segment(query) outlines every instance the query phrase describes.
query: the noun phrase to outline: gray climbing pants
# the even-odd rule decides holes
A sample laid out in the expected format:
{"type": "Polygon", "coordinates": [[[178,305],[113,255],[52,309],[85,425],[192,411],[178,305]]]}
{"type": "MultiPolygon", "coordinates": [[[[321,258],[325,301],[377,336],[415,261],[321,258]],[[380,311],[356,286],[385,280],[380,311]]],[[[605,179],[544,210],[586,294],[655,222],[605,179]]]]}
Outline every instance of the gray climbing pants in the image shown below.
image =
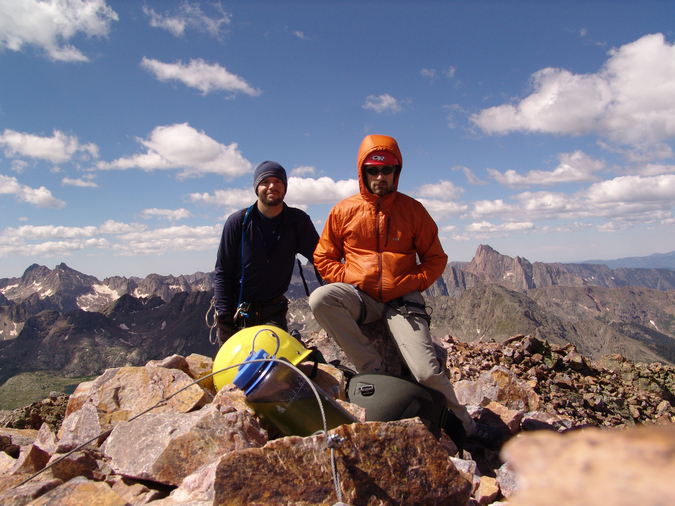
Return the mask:
{"type": "MultiPolygon", "coordinates": [[[[310,295],[309,304],[318,323],[338,344],[359,373],[382,371],[383,367],[383,360],[372,343],[360,330],[359,323],[365,324],[374,322],[383,318],[388,327],[402,357],[417,382],[441,392],[447,400],[447,406],[462,422],[468,436],[475,430],[475,423],[464,406],[459,403],[449,378],[443,373],[436,357],[428,324],[422,309],[408,307],[408,313],[404,314],[388,304],[379,302],[351,285],[343,283],[331,283],[318,288],[310,295]]],[[[423,296],[418,292],[411,292],[402,297],[404,301],[411,301],[424,305],[423,296]]]]}

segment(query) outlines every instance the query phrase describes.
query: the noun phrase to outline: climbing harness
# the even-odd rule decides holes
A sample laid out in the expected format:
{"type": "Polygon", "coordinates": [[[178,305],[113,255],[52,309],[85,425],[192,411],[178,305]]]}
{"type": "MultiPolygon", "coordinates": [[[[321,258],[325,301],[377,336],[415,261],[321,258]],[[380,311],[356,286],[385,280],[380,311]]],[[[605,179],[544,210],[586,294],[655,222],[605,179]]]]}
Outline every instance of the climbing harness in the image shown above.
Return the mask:
{"type": "MultiPolygon", "coordinates": [[[[427,305],[410,300],[406,300],[402,297],[399,297],[389,302],[388,305],[400,314],[406,318],[418,316],[426,320],[430,326],[431,321],[431,314],[427,312],[427,305]]],[[[385,308],[385,314],[389,310],[385,308]]]]}

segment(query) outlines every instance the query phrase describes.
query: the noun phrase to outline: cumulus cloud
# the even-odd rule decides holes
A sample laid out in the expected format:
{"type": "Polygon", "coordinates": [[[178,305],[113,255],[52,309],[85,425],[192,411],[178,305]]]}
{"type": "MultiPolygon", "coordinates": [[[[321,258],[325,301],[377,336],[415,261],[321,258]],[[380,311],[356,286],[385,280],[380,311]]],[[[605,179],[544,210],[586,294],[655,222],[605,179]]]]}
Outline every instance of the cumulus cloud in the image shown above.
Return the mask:
{"type": "Polygon", "coordinates": [[[516,231],[527,231],[535,229],[533,222],[512,222],[500,224],[495,224],[485,221],[470,223],[472,224],[466,225],[465,230],[475,236],[497,236],[516,231]]]}
{"type": "Polygon", "coordinates": [[[444,201],[457,200],[465,190],[463,188],[455,186],[452,182],[441,180],[437,183],[433,184],[426,184],[421,186],[414,191],[414,195],[444,201]]]}
{"type": "Polygon", "coordinates": [[[285,200],[289,205],[304,206],[311,204],[334,204],[349,196],[353,195],[359,192],[358,181],[354,179],[335,181],[328,177],[322,177],[317,179],[307,178],[290,177],[288,180],[288,190],[285,200]]]}
{"type": "Polygon", "coordinates": [[[169,252],[174,252],[214,250],[218,247],[222,230],[222,225],[193,227],[183,226],[174,226],[143,231],[142,233],[134,232],[119,236],[117,242],[110,245],[110,249],[123,256],[131,256],[145,254],[162,255],[169,252]]]}
{"type": "Polygon", "coordinates": [[[366,98],[366,102],[362,107],[365,109],[370,109],[378,113],[388,112],[395,113],[401,112],[404,109],[396,99],[388,94],[384,94],[378,96],[370,95],[366,98]]]}
{"type": "Polygon", "coordinates": [[[222,225],[194,227],[178,226],[150,229],[144,225],[134,223],[126,224],[110,220],[99,226],[75,227],[51,226],[24,226],[17,228],[7,227],[0,235],[0,257],[12,255],[51,257],[61,257],[70,255],[75,251],[94,249],[104,249],[121,256],[129,256],[149,254],[157,255],[177,251],[198,251],[213,250],[217,247],[222,229],[222,225]]]}
{"type": "Polygon", "coordinates": [[[0,49],[5,48],[14,51],[21,51],[25,45],[35,46],[43,50],[49,58],[55,61],[88,61],[87,57],[79,50],[66,42],[81,32],[88,37],[104,37],[108,35],[111,23],[119,19],[117,14],[102,0],[1,0],[0,5],[0,49]]]}
{"type": "Polygon", "coordinates": [[[209,64],[201,59],[193,59],[187,64],[183,64],[180,60],[176,63],[164,63],[156,60],[143,57],[140,66],[153,74],[158,80],[163,81],[176,80],[182,82],[187,86],[198,89],[205,95],[212,91],[222,90],[234,93],[244,93],[250,96],[260,95],[260,91],[250,86],[245,80],[229,72],[218,64],[209,64]]]}
{"type": "Polygon", "coordinates": [[[476,219],[499,218],[505,221],[583,220],[596,219],[606,222],[612,221],[616,223],[652,223],[670,218],[675,201],[675,174],[667,174],[647,177],[637,175],[623,176],[593,184],[588,189],[572,194],[556,192],[523,192],[512,197],[513,202],[506,202],[502,199],[476,201],[467,216],[476,219]]]}
{"type": "Polygon", "coordinates": [[[171,221],[175,221],[192,217],[192,214],[184,208],[176,209],[177,210],[161,209],[152,208],[142,210],[141,215],[143,219],[149,219],[154,217],[163,218],[167,219],[171,221]]]}
{"type": "Polygon", "coordinates": [[[437,221],[443,221],[453,217],[457,217],[466,213],[468,209],[467,205],[463,203],[428,199],[416,199],[421,203],[422,203],[431,216],[437,221]]]}
{"type": "Polygon", "coordinates": [[[224,11],[220,2],[211,5],[218,11],[219,15],[212,17],[207,16],[201,9],[199,3],[192,3],[185,1],[177,10],[174,14],[163,13],[157,13],[152,9],[146,6],[143,7],[144,14],[150,18],[150,26],[167,30],[175,36],[182,36],[187,28],[206,33],[217,38],[220,34],[221,26],[230,24],[232,15],[224,11]]]}
{"type": "Polygon", "coordinates": [[[48,207],[55,208],[63,208],[66,203],[53,197],[50,191],[43,186],[37,189],[21,184],[20,184],[16,178],[0,174],[0,194],[10,195],[14,194],[17,200],[27,203],[39,208],[44,208],[48,207]]]}
{"type": "Polygon", "coordinates": [[[89,179],[85,180],[81,178],[76,179],[72,179],[68,177],[62,178],[62,185],[67,186],[85,187],[98,188],[97,184],[89,179]]]}
{"type": "Polygon", "coordinates": [[[45,160],[54,163],[62,163],[71,160],[76,153],[87,153],[94,158],[98,158],[98,147],[92,143],[81,145],[76,136],[70,136],[54,129],[52,137],[44,137],[5,129],[0,136],[0,145],[5,147],[5,156],[10,157],[19,156],[45,160]]]}
{"type": "Polygon", "coordinates": [[[527,187],[533,185],[548,186],[565,183],[591,182],[600,179],[593,173],[605,169],[605,162],[591,157],[580,151],[572,153],[559,155],[560,163],[557,168],[552,171],[533,170],[523,175],[519,174],[514,170],[508,170],[503,174],[496,170],[489,168],[487,170],[491,178],[495,179],[498,183],[511,188],[527,187]]]}
{"type": "Polygon", "coordinates": [[[667,157],[673,155],[672,149],[664,143],[675,136],[675,47],[666,42],[662,34],[652,34],[608,52],[609,58],[598,72],[593,74],[575,74],[565,69],[545,68],[532,75],[532,93],[520,101],[489,108],[471,116],[471,121],[485,132],[491,134],[504,134],[516,131],[570,135],[595,134],[617,145],[629,146],[631,150],[641,152],[640,156],[667,157]]]}
{"type": "Polygon", "coordinates": [[[208,136],[202,131],[198,131],[187,124],[187,123],[155,127],[148,139],[136,138],[140,144],[147,148],[147,152],[120,158],[111,162],[100,162],[95,166],[101,170],[123,170],[135,168],[147,171],[160,170],[180,170],[178,178],[197,177],[209,173],[219,174],[229,178],[240,176],[252,172],[251,163],[242,156],[238,149],[237,143],[233,143],[227,146],[219,143],[208,136]]]}
{"type": "Polygon", "coordinates": [[[300,166],[302,167],[297,167],[291,170],[290,174],[293,176],[302,177],[302,176],[313,175],[316,173],[315,168],[311,166],[300,166]]]}
{"type": "Polygon", "coordinates": [[[249,206],[256,200],[256,196],[252,187],[249,190],[235,189],[215,190],[213,194],[205,193],[192,193],[187,196],[189,201],[197,204],[231,208],[237,209],[249,206]]]}
{"type": "Polygon", "coordinates": [[[459,171],[463,172],[468,181],[472,185],[484,185],[489,184],[487,181],[483,181],[477,176],[468,168],[464,166],[454,166],[451,170],[455,171],[459,171]]]}

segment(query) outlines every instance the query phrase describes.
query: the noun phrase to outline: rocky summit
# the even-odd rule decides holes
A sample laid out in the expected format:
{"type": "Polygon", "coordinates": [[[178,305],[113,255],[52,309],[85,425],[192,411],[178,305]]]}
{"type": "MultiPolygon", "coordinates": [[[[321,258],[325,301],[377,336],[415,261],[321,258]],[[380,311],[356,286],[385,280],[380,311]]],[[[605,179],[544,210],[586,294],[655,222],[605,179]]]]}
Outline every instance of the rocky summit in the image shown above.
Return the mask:
{"type": "MultiPolygon", "coordinates": [[[[204,355],[175,355],[140,366],[113,367],[91,381],[80,384],[69,398],[56,395],[5,416],[0,433],[0,504],[26,504],[194,506],[267,504],[332,505],[483,505],[550,506],[672,504],[671,476],[675,470],[675,367],[658,363],[634,363],[615,353],[595,360],[581,354],[574,344],[558,345],[531,335],[515,335],[501,343],[495,341],[466,343],[447,335],[436,343],[458,396],[476,419],[501,431],[507,441],[498,453],[469,440],[458,446],[444,433],[437,439],[418,418],[384,422],[366,422],[363,409],[347,401],[344,368],[350,365],[324,331],[307,335],[307,344],[316,346],[332,364],[320,364],[314,382],[361,421],[307,437],[281,436],[245,404],[243,393],[231,384],[216,393],[211,376],[213,361],[204,355]]],[[[389,362],[397,360],[381,327],[369,327],[366,331],[389,362]]],[[[314,365],[305,362],[300,367],[309,375],[314,365]]]]}

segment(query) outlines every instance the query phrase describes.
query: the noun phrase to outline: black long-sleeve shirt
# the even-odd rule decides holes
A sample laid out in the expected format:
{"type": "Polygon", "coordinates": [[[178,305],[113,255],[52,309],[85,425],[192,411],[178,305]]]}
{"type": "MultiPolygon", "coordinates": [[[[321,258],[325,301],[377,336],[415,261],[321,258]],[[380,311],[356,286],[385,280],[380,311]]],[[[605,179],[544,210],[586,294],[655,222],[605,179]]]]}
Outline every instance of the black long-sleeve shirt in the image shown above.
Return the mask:
{"type": "Polygon", "coordinates": [[[265,243],[260,223],[263,218],[254,203],[249,214],[243,234],[242,227],[248,208],[240,210],[229,217],[224,226],[216,262],[214,288],[218,314],[233,316],[239,302],[240,282],[242,275],[242,254],[244,259],[243,290],[241,302],[259,303],[272,300],[281,296],[288,290],[295,263],[295,256],[299,253],[312,262],[314,250],[319,238],[318,234],[308,215],[300,209],[289,207],[284,202],[282,212],[283,222],[276,236],[275,242],[270,248],[265,243]],[[242,235],[244,239],[244,246],[242,252],[242,235]]]}

